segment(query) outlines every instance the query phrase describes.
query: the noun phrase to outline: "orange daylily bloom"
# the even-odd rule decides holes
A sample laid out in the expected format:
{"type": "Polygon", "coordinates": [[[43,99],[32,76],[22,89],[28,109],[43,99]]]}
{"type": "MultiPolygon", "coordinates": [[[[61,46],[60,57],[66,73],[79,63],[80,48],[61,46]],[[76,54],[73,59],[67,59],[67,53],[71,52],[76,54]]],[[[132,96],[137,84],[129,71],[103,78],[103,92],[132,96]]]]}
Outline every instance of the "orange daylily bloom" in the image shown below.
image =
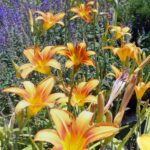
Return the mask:
{"type": "Polygon", "coordinates": [[[70,9],[70,11],[76,13],[76,15],[75,16],[71,18],[71,20],[79,17],[83,19],[86,23],[90,23],[91,21],[91,13],[93,12],[97,12],[97,10],[92,8],[92,7],[94,3],[94,1],[91,1],[86,4],[80,4],[80,6],[74,7],[70,9]]]}
{"type": "Polygon", "coordinates": [[[115,38],[117,39],[121,38],[125,35],[129,35],[132,36],[130,35],[132,34],[128,33],[130,29],[129,27],[125,27],[115,26],[111,26],[111,30],[109,31],[114,32],[115,32],[115,38]]]}
{"type": "Polygon", "coordinates": [[[26,56],[30,63],[24,64],[23,65],[19,67],[19,70],[21,74],[22,78],[26,78],[32,71],[37,71],[43,74],[44,74],[48,75],[50,72],[50,66],[60,70],[61,68],[61,67],[60,63],[56,60],[52,58],[56,53],[57,51],[66,48],[63,46],[49,46],[45,47],[41,52],[40,49],[37,47],[25,49],[23,53],[24,53],[25,57],[26,56]]]}
{"type": "Polygon", "coordinates": [[[137,138],[137,142],[140,148],[140,150],[150,150],[150,134],[144,134],[142,135],[137,138]]]}
{"type": "Polygon", "coordinates": [[[47,106],[52,107],[54,104],[56,99],[66,96],[62,93],[58,93],[50,94],[52,89],[54,85],[54,79],[52,78],[48,78],[42,81],[36,86],[31,82],[29,81],[24,81],[23,84],[25,88],[12,87],[4,89],[3,91],[6,92],[11,92],[16,94],[23,98],[17,105],[15,109],[16,114],[20,114],[20,113],[23,109],[27,107],[27,113],[28,117],[31,117],[37,114],[43,107],[47,106]]]}
{"type": "Polygon", "coordinates": [[[93,51],[86,51],[86,45],[83,41],[82,43],[78,43],[75,45],[74,45],[71,43],[67,43],[67,49],[59,51],[58,50],[58,54],[63,55],[70,59],[70,60],[67,61],[65,65],[68,68],[72,67],[73,65],[75,69],[78,69],[79,68],[81,64],[92,65],[90,66],[95,66],[95,65],[92,59],[91,59],[88,57],[95,54],[95,52],[93,51]]]}
{"type": "MultiPolygon", "coordinates": [[[[99,83],[99,81],[95,79],[93,79],[87,82],[82,82],[75,86],[74,87],[72,92],[72,96],[70,101],[72,106],[78,105],[79,106],[83,106],[85,102],[86,103],[89,102],[96,103],[97,101],[97,100],[96,96],[90,95],[90,93],[99,83]]],[[[68,98],[62,98],[61,100],[61,98],[57,101],[60,103],[64,102],[68,102],[68,98]]],[[[70,87],[68,87],[67,90],[68,92],[70,89],[70,87]]]]}
{"type": "Polygon", "coordinates": [[[101,140],[116,134],[117,133],[119,129],[114,124],[108,123],[103,123],[92,125],[91,126],[91,122],[93,115],[93,113],[86,111],[81,112],[76,119],[74,118],[72,114],[66,111],[57,109],[52,109],[50,113],[55,124],[56,130],[50,129],[45,129],[40,131],[35,135],[35,139],[33,140],[37,141],[48,142],[54,145],[53,149],[58,150],[85,150],[89,144],[98,140],[101,140]]]}
{"type": "Polygon", "coordinates": [[[56,24],[60,24],[60,25],[64,26],[64,24],[61,20],[65,15],[65,13],[60,13],[53,15],[53,14],[49,12],[45,13],[41,11],[37,11],[35,12],[41,16],[39,16],[35,19],[38,20],[42,20],[42,24],[44,31],[46,31],[52,27],[56,24]]]}
{"type": "Polygon", "coordinates": [[[136,96],[138,101],[140,101],[147,89],[150,88],[150,82],[147,83],[147,84],[143,82],[139,82],[137,86],[135,86],[135,90],[136,96]]]}
{"type": "Polygon", "coordinates": [[[130,43],[123,45],[122,43],[121,47],[118,47],[116,48],[112,46],[108,46],[103,48],[103,50],[108,49],[112,50],[112,51],[115,55],[119,55],[118,56],[123,63],[125,63],[127,60],[127,58],[130,58],[134,60],[139,64],[140,64],[140,59],[139,54],[140,56],[140,50],[141,52],[140,48],[136,47],[137,46],[133,43],[130,43]]]}

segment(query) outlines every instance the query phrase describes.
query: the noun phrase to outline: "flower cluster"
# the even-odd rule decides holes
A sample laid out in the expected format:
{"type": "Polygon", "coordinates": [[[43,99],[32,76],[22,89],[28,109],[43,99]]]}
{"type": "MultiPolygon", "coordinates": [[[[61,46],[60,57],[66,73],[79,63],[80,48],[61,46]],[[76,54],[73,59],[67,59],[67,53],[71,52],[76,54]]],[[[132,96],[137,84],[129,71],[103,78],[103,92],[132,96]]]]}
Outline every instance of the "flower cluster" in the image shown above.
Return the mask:
{"type": "MultiPolygon", "coordinates": [[[[44,149],[43,145],[38,142],[51,143],[50,148],[57,150],[79,150],[103,148],[112,145],[115,139],[116,143],[115,148],[122,149],[122,144],[128,140],[130,134],[132,135],[136,130],[137,134],[137,142],[142,150],[149,148],[148,142],[149,138],[148,134],[141,135],[140,125],[146,118],[149,111],[148,103],[145,104],[141,110],[141,104],[142,98],[147,89],[150,88],[150,82],[145,83],[142,79],[141,72],[145,65],[149,63],[150,59],[150,55],[143,60],[141,53],[141,49],[134,44],[126,40],[126,36],[131,36],[129,27],[115,26],[110,26],[107,28],[103,38],[109,37],[102,49],[110,49],[113,53],[112,57],[118,56],[121,61],[119,68],[112,64],[110,66],[113,72],[106,74],[107,77],[112,76],[116,78],[110,91],[104,90],[101,85],[105,77],[103,78],[104,71],[100,75],[99,69],[106,69],[104,68],[99,68],[99,64],[98,60],[99,56],[99,51],[96,51],[96,48],[92,50],[88,50],[88,40],[86,40],[75,42],[65,41],[66,43],[59,45],[45,45],[41,42],[45,35],[49,33],[57,23],[63,28],[67,26],[63,20],[67,12],[59,12],[53,13],[49,11],[44,12],[38,9],[36,11],[31,8],[28,12],[28,17],[30,29],[34,42],[33,46],[25,48],[23,51],[24,56],[26,57],[28,62],[20,65],[17,65],[13,60],[13,65],[16,71],[16,76],[22,80],[26,80],[22,82],[23,86],[17,87],[16,86],[5,88],[2,92],[11,92],[21,97],[21,101],[19,101],[15,108],[15,116],[20,130],[19,134],[24,131],[22,130],[31,119],[37,117],[41,111],[44,113],[45,120],[48,120],[50,129],[44,129],[37,132],[33,139],[29,136],[32,143],[36,149],[44,149]],[[114,137],[120,132],[121,127],[121,123],[129,102],[134,91],[135,91],[137,98],[137,122],[133,128],[125,138],[125,141],[121,142],[114,137]],[[87,78],[88,72],[93,73],[90,69],[96,69],[97,76],[93,78],[87,78]],[[119,101],[116,112],[114,113],[112,108],[114,101],[119,101]],[[37,83],[35,84],[29,80],[33,74],[35,79],[37,77],[37,83]],[[79,78],[82,72],[84,71],[83,78],[79,78]],[[66,72],[66,78],[63,77],[66,72]],[[39,77],[41,81],[39,83],[39,77]]],[[[74,18],[81,18],[82,21],[85,21],[86,25],[93,22],[94,24],[93,14],[97,16],[108,13],[99,13],[97,7],[95,8],[96,3],[92,0],[89,0],[87,3],[72,7],[69,11],[76,15],[69,18],[71,23],[74,18]]],[[[49,10],[49,1],[45,0],[41,6],[45,7],[49,10]]],[[[15,7],[21,7],[19,1],[13,2],[15,7]]],[[[16,22],[20,21],[17,14],[13,14],[16,22]]],[[[57,5],[61,5],[61,1],[56,1],[57,5]]],[[[12,128],[8,127],[9,133],[16,132],[9,130],[12,128]]],[[[14,118],[9,122],[11,127],[14,118]]],[[[103,55],[108,52],[102,51],[103,55]]]]}

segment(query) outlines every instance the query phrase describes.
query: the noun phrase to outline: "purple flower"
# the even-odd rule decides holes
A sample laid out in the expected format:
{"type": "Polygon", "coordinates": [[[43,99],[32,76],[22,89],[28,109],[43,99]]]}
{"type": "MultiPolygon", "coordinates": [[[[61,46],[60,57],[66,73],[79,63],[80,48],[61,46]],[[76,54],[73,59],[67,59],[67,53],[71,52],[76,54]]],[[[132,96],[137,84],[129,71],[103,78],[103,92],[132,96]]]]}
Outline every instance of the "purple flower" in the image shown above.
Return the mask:
{"type": "Polygon", "coordinates": [[[49,11],[50,5],[49,0],[41,0],[41,10],[46,12],[49,11]]]}

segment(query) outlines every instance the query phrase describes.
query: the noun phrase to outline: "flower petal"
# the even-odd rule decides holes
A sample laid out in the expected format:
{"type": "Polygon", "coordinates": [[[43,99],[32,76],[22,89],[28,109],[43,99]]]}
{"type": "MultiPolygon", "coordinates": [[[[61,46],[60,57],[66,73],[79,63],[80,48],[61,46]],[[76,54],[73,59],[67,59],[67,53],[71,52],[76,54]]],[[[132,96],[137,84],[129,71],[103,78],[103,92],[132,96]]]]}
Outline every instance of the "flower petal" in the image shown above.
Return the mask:
{"type": "Polygon", "coordinates": [[[24,54],[31,63],[33,63],[34,53],[34,49],[32,48],[28,48],[30,49],[25,49],[23,52],[24,54]]]}
{"type": "Polygon", "coordinates": [[[65,97],[65,94],[63,93],[53,93],[55,94],[51,94],[47,99],[45,105],[51,107],[53,106],[57,99],[65,97]]]}
{"type": "Polygon", "coordinates": [[[11,88],[7,88],[2,91],[5,92],[9,92],[14,93],[26,99],[28,96],[28,94],[24,89],[16,87],[9,87],[11,88]]]}
{"type": "Polygon", "coordinates": [[[61,70],[61,64],[57,61],[58,60],[52,59],[45,65],[53,67],[57,69],[61,70]]]}
{"type": "Polygon", "coordinates": [[[27,91],[32,98],[34,96],[36,91],[35,87],[33,83],[29,81],[24,81],[23,84],[25,88],[26,92],[27,91]]]}
{"type": "Polygon", "coordinates": [[[85,131],[89,128],[90,122],[93,116],[93,113],[86,111],[84,111],[80,113],[76,119],[76,125],[77,127],[76,128],[78,129],[78,133],[82,134],[81,135],[85,133],[85,131]]]}
{"type": "Polygon", "coordinates": [[[65,67],[70,68],[74,65],[72,61],[68,60],[65,65],[65,67]]]}
{"type": "Polygon", "coordinates": [[[30,105],[27,109],[27,114],[28,118],[35,116],[45,105],[43,102],[41,105],[37,105],[33,104],[35,105],[30,105]]]}
{"type": "Polygon", "coordinates": [[[50,112],[51,115],[54,122],[56,126],[56,129],[61,139],[64,139],[66,134],[70,132],[69,129],[73,118],[70,113],[69,113],[66,111],[61,110],[57,109],[52,109],[50,112]]]}
{"type": "Polygon", "coordinates": [[[99,81],[95,79],[91,79],[93,80],[88,81],[82,90],[84,90],[82,91],[88,95],[99,83],[99,81]]]}
{"type": "Polygon", "coordinates": [[[16,115],[19,115],[22,111],[23,109],[31,105],[30,104],[30,103],[24,100],[21,100],[17,105],[15,109],[15,110],[16,115]]]}
{"type": "Polygon", "coordinates": [[[86,97],[85,102],[85,103],[88,102],[96,104],[97,103],[97,99],[96,96],[90,95],[86,97]]]}
{"type": "Polygon", "coordinates": [[[34,141],[37,141],[48,142],[52,144],[57,148],[61,147],[62,144],[60,139],[56,131],[51,129],[46,129],[39,131],[35,136],[34,141]]]}
{"type": "Polygon", "coordinates": [[[54,79],[52,78],[47,78],[43,80],[38,84],[37,89],[37,93],[36,94],[38,95],[36,96],[41,95],[43,100],[47,99],[47,98],[51,91],[54,85],[54,79]]]}
{"type": "Polygon", "coordinates": [[[150,150],[150,134],[144,134],[142,135],[137,138],[137,142],[141,150],[150,150]]]}
{"type": "Polygon", "coordinates": [[[93,51],[87,51],[87,55],[89,56],[97,54],[93,51]]]}
{"type": "Polygon", "coordinates": [[[119,131],[119,128],[114,125],[115,124],[107,123],[101,123],[99,124],[98,124],[91,128],[86,132],[85,136],[87,139],[87,144],[91,143],[92,142],[106,138],[111,136],[115,134],[119,131]]]}

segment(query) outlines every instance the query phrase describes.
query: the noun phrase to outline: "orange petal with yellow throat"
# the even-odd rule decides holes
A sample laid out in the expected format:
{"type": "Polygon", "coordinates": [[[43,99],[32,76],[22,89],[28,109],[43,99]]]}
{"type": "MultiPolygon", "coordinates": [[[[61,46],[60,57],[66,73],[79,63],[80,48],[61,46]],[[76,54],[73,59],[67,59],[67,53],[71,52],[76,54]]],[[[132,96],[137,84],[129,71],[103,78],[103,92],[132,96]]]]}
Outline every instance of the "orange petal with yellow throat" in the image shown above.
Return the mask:
{"type": "Polygon", "coordinates": [[[87,144],[88,144],[95,141],[104,139],[113,135],[117,134],[117,133],[119,130],[119,128],[113,124],[111,123],[100,123],[92,127],[86,132],[85,136],[87,139],[87,144]]]}
{"type": "Polygon", "coordinates": [[[14,93],[26,99],[26,97],[27,99],[29,95],[28,94],[25,90],[17,87],[9,87],[11,88],[7,88],[2,91],[5,92],[9,92],[14,93]]]}
{"type": "Polygon", "coordinates": [[[82,90],[82,91],[88,95],[99,83],[99,81],[95,79],[91,79],[93,80],[88,81],[82,90]]]}
{"type": "Polygon", "coordinates": [[[44,103],[43,103],[36,105],[36,104],[28,106],[27,110],[27,114],[28,118],[30,118],[34,116],[45,106],[44,103]]]}
{"type": "Polygon", "coordinates": [[[42,96],[42,99],[46,99],[50,93],[53,87],[55,82],[53,78],[45,78],[47,79],[43,80],[38,84],[37,89],[37,93],[35,94],[39,95],[38,94],[42,96]]]}
{"type": "Polygon", "coordinates": [[[23,52],[27,59],[32,63],[33,63],[34,53],[34,49],[32,48],[28,48],[30,49],[25,49],[23,52]]]}
{"type": "Polygon", "coordinates": [[[50,112],[51,115],[56,127],[56,131],[57,130],[59,135],[61,139],[64,139],[66,134],[70,132],[69,130],[72,120],[73,116],[69,113],[65,111],[57,109],[52,109],[50,112]]]}
{"type": "Polygon", "coordinates": [[[93,116],[93,113],[86,111],[82,111],[84,112],[81,112],[78,116],[76,120],[76,127],[77,125],[76,129],[77,128],[79,133],[81,134],[79,135],[83,135],[89,127],[91,120],[93,116]]]}
{"type": "Polygon", "coordinates": [[[31,97],[34,97],[35,93],[36,93],[36,89],[33,83],[29,81],[24,81],[23,84],[25,88],[25,89],[31,97]]]}
{"type": "Polygon", "coordinates": [[[46,105],[47,106],[52,107],[56,101],[58,99],[66,97],[64,93],[53,93],[55,94],[51,94],[47,99],[45,103],[46,105]]]}
{"type": "Polygon", "coordinates": [[[39,131],[35,136],[34,141],[37,141],[48,142],[54,145],[56,149],[60,149],[58,148],[62,147],[62,143],[56,131],[51,129],[46,129],[39,131]]]}

